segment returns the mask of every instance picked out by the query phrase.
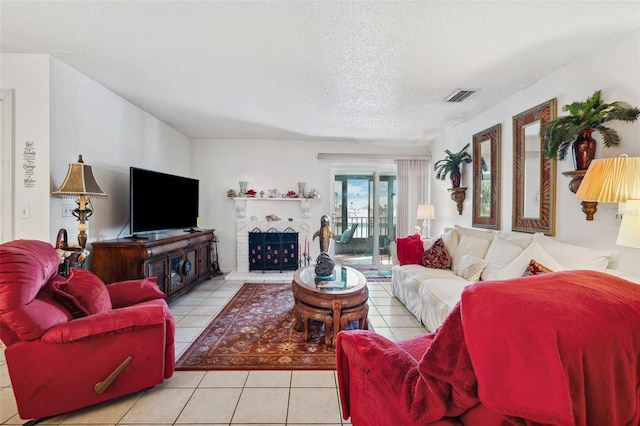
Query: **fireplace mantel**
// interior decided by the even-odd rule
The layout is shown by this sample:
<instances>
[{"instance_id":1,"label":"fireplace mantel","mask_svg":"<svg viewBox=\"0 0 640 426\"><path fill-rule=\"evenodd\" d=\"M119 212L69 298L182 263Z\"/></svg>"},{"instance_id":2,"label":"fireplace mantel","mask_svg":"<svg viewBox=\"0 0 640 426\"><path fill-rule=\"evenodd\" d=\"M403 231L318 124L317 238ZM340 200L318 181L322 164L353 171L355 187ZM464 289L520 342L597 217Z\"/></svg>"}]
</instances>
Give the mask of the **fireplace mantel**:
<instances>
[{"instance_id":1,"label":"fireplace mantel","mask_svg":"<svg viewBox=\"0 0 640 426\"><path fill-rule=\"evenodd\" d=\"M315 199L301 198L273 198L251 197L237 197L232 199L235 201L236 218L246 218L247 202L300 202L301 218L310 218L310 201Z\"/></svg>"}]
</instances>

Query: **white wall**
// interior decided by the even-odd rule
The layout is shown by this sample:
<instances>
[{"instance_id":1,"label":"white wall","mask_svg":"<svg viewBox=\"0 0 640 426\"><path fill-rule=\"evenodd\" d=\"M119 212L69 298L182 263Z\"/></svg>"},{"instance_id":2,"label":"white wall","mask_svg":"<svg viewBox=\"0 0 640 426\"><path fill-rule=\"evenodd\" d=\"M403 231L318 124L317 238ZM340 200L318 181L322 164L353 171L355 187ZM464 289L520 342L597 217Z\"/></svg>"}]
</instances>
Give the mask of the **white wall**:
<instances>
[{"instance_id":1,"label":"white wall","mask_svg":"<svg viewBox=\"0 0 640 426\"><path fill-rule=\"evenodd\" d=\"M634 106L640 106L640 30L636 30L606 46L569 63L522 91L472 119L448 131L433 144L431 151L434 161L441 159L445 148L458 150L472 140L472 135L497 123L502 123L502 207L501 230L511 230L512 211L513 145L512 117L528 109L556 97L559 115L565 114L561 107L572 102L585 99L598 89L602 89L604 102L625 101ZM556 206L556 236L559 240L591 247L617 250L621 253L615 260L613 267L640 275L640 250L616 246L615 241L620 223L611 213L617 206L613 204L600 204L593 221L586 221L580 205L568 188L569 179L561 175L563 171L573 170L572 159L557 163ZM435 181L431 192L437 218L433 223L434 232L441 232L443 228L455 224L471 227L472 193L472 183L471 168L469 164L465 169L462 186L469 187L462 216L458 215L453 202L449 199L448 182ZM606 148L600 143L596 154L598 158L618 156L625 153L631 156L640 156L640 120L633 123L613 122L613 126L623 138L620 148Z\"/></svg>"},{"instance_id":2,"label":"white wall","mask_svg":"<svg viewBox=\"0 0 640 426\"><path fill-rule=\"evenodd\" d=\"M129 235L129 228L125 225L129 218L129 167L133 166L186 176L191 176L191 140L166 124L79 72L55 58L51 58L51 185L49 189L53 192L63 182L70 162L78 161L78 155L82 154L85 163L91 165L97 181L109 198L92 200L95 212L89 220L88 241L116 238L121 230L123 236ZM51 198L51 241L55 241L58 229L67 228L70 242L75 242L78 222L74 217L62 217L62 204L75 204L72 200ZM168 194L167 208L174 208L179 202L179 194Z\"/></svg>"},{"instance_id":3,"label":"white wall","mask_svg":"<svg viewBox=\"0 0 640 426\"><path fill-rule=\"evenodd\" d=\"M191 177L191 142L189 138L64 63L47 55L16 55L2 54L0 88L15 89L15 125L16 215L15 238L31 238L54 242L59 228L67 228L70 243L75 243L78 223L74 217L62 217L62 204L75 204L73 200L52 198L50 194L59 187L66 175L69 163L77 161L79 153L83 155L85 163L91 164L95 177L109 198L93 200L94 214L89 221L88 237L89 243L94 240L115 238L124 227L122 235L129 235L129 229L124 225L128 222L129 166L136 166ZM26 189L23 184L23 152L26 141L34 141L36 153L35 187ZM30 219L20 219L20 211L23 206L30 206ZM168 199L180 203L177 194L168 194ZM167 208L174 208L169 202Z\"/></svg>"},{"instance_id":4,"label":"white wall","mask_svg":"<svg viewBox=\"0 0 640 426\"><path fill-rule=\"evenodd\" d=\"M397 155L426 155L426 145L414 144L410 145L386 144L369 145L356 142L326 141L238 140L193 140L193 170L195 177L201 179L200 203L201 227L215 229L220 241L218 245L221 269L226 272L236 268L236 215L234 202L225 196L229 189L239 190L239 181L248 181L248 187L257 190L277 189L281 192L292 190L297 192L297 182L307 182L307 191L315 187L321 195L321 199L311 203L311 215L312 233L320 226L320 217L324 214L331 214L333 207L333 197L330 179L330 165L341 161L317 160L318 153L371 153ZM299 204L290 202L252 202L247 208L247 217L255 215L263 220L266 214L274 213L284 220L299 214ZM311 243L311 255L313 260L319 254L318 241Z\"/></svg>"},{"instance_id":5,"label":"white wall","mask_svg":"<svg viewBox=\"0 0 640 426\"><path fill-rule=\"evenodd\" d=\"M15 181L14 186L15 196L14 215L15 221L14 239L32 239L49 240L50 232L49 216L50 170L49 164L50 146L49 59L49 55L3 54L0 67L0 88L5 89L15 89L14 108L14 165ZM24 150L27 142L32 142L35 153L34 186L25 187ZM28 219L22 213L24 209L28 210Z\"/></svg>"}]
</instances>

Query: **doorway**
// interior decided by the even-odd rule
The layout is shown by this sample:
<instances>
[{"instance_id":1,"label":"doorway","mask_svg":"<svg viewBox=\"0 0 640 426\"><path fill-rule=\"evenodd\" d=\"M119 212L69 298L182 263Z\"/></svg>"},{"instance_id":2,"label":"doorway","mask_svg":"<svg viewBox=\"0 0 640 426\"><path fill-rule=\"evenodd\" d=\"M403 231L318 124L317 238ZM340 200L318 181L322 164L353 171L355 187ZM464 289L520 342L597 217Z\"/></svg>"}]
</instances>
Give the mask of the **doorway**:
<instances>
[{"instance_id":1,"label":"doorway","mask_svg":"<svg viewBox=\"0 0 640 426\"><path fill-rule=\"evenodd\" d=\"M336 242L334 246L335 258L338 263L353 266L361 265L378 266L385 265L390 267L389 243L395 239L395 231L396 221L395 214L396 208L397 178L395 168L372 168L357 170L335 170L333 174L334 194L334 204L332 216L333 229L336 236Z\"/></svg>"}]
</instances>

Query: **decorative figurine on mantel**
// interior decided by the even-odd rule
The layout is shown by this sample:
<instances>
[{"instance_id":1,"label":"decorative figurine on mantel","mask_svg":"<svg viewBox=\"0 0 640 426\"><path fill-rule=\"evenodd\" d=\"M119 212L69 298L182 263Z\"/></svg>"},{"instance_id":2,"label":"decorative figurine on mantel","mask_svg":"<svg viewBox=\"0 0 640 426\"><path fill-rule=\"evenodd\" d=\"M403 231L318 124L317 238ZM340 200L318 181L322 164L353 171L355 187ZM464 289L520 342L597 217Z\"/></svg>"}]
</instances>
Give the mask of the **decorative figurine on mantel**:
<instances>
[{"instance_id":1,"label":"decorative figurine on mantel","mask_svg":"<svg viewBox=\"0 0 640 426\"><path fill-rule=\"evenodd\" d=\"M330 245L330 239L335 239L335 235L330 228L330 217L324 214L321 218L321 228L313 234L313 240L319 237L320 250L321 252L316 260L317 264L315 268L315 271L317 278L321 278L332 279L335 263L328 253Z\"/></svg>"}]
</instances>

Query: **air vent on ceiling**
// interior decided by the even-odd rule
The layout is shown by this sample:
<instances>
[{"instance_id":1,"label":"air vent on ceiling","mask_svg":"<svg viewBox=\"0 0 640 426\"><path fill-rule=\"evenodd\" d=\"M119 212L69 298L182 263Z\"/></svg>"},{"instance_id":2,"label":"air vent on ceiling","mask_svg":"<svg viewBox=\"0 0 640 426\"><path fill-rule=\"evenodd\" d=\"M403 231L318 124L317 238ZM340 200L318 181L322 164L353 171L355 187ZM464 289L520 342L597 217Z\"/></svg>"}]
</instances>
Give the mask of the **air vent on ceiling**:
<instances>
[{"instance_id":1,"label":"air vent on ceiling","mask_svg":"<svg viewBox=\"0 0 640 426\"><path fill-rule=\"evenodd\" d=\"M469 89L457 89L446 97L443 101L444 102L461 102L463 101L473 94L477 92L477 90Z\"/></svg>"}]
</instances>

